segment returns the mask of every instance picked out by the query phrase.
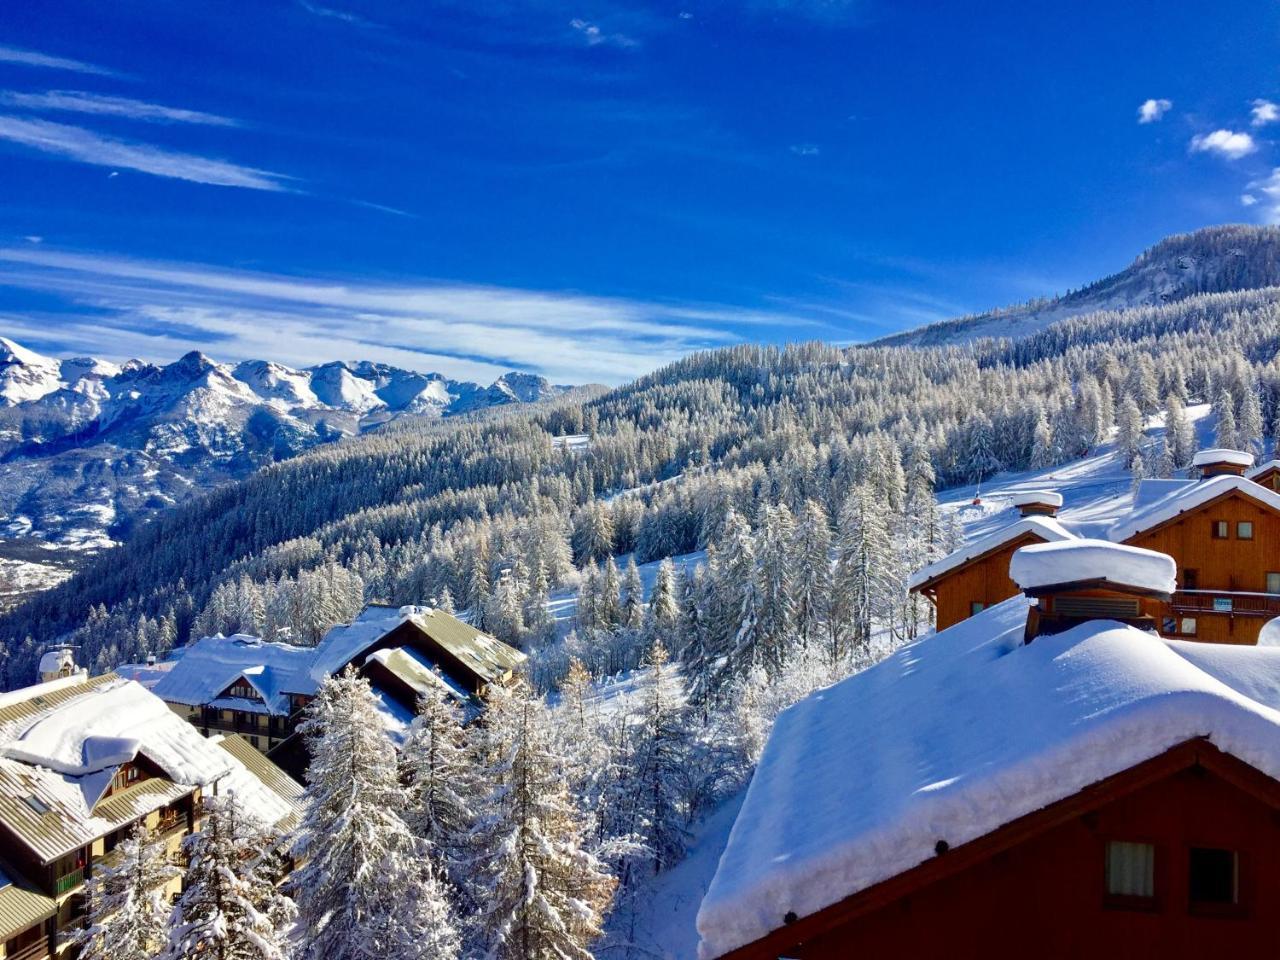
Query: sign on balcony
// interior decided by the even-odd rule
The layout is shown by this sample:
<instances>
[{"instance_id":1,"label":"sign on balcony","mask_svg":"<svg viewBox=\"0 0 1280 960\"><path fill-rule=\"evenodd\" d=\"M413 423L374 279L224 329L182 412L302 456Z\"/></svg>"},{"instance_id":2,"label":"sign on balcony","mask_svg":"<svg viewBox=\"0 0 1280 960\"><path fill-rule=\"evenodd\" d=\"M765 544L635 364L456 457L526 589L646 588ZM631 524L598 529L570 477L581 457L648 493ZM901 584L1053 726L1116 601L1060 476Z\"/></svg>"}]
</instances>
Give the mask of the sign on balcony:
<instances>
[{"instance_id":1,"label":"sign on balcony","mask_svg":"<svg viewBox=\"0 0 1280 960\"><path fill-rule=\"evenodd\" d=\"M1213 611L1231 613L1233 609L1233 602L1232 598L1216 597L1213 600Z\"/></svg>"}]
</instances>

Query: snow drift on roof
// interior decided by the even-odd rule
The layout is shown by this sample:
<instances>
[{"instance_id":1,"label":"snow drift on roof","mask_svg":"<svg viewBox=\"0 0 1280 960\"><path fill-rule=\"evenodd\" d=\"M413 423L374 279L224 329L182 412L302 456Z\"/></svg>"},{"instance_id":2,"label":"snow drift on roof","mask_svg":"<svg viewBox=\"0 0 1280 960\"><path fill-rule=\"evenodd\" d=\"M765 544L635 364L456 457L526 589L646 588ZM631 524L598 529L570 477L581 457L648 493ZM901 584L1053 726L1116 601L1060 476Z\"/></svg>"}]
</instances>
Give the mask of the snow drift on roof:
<instances>
[{"instance_id":1,"label":"snow drift on roof","mask_svg":"<svg viewBox=\"0 0 1280 960\"><path fill-rule=\"evenodd\" d=\"M1142 509L1174 493L1183 491L1198 484L1198 480L1155 478L1148 478L1140 481L1133 496L1133 510Z\"/></svg>"},{"instance_id":2,"label":"snow drift on roof","mask_svg":"<svg viewBox=\"0 0 1280 960\"><path fill-rule=\"evenodd\" d=\"M1060 584L1104 580L1111 584L1166 594L1176 591L1176 564L1172 557L1155 551L1093 539L1078 540L1030 545L1016 550L1010 563L1010 578L1025 592Z\"/></svg>"},{"instance_id":3,"label":"snow drift on roof","mask_svg":"<svg viewBox=\"0 0 1280 960\"><path fill-rule=\"evenodd\" d=\"M909 588L914 589L987 553L1030 533L1037 535L1047 542L1075 539L1056 519L1040 516L1031 516L1022 518L986 536L967 544L950 554L915 572L909 580Z\"/></svg>"},{"instance_id":4,"label":"snow drift on roof","mask_svg":"<svg viewBox=\"0 0 1280 960\"><path fill-rule=\"evenodd\" d=\"M1230 492L1236 491L1280 513L1280 495L1244 477L1232 475L1221 475L1180 487L1166 496L1139 509L1119 520L1108 531L1108 538L1114 541L1122 541L1175 518L1180 514L1196 508Z\"/></svg>"},{"instance_id":5,"label":"snow drift on roof","mask_svg":"<svg viewBox=\"0 0 1280 960\"><path fill-rule=\"evenodd\" d=\"M314 693L315 686L306 673L316 654L316 649L283 643L271 643L248 635L218 636L202 638L183 648L184 654L152 687L154 693L165 701L190 705L209 704L241 676L259 692L271 713L287 716L291 711L288 693Z\"/></svg>"},{"instance_id":6,"label":"snow drift on roof","mask_svg":"<svg viewBox=\"0 0 1280 960\"><path fill-rule=\"evenodd\" d=\"M1114 622L1096 620L1022 646L1027 600L1017 596L899 651L886 661L804 700L778 718L699 914L700 958L713 958L780 928L789 910L803 917L932 858L939 839L955 847L1199 736L1272 777L1280 778L1279 660L1275 651L1172 642Z\"/></svg>"},{"instance_id":7,"label":"snow drift on roof","mask_svg":"<svg viewBox=\"0 0 1280 960\"><path fill-rule=\"evenodd\" d=\"M1255 457L1250 453L1233 449L1219 448L1213 448L1199 451L1195 454L1192 462L1193 466L1198 468L1213 464L1225 463L1248 468L1253 466Z\"/></svg>"},{"instance_id":8,"label":"snow drift on roof","mask_svg":"<svg viewBox=\"0 0 1280 960\"><path fill-rule=\"evenodd\" d=\"M1280 470L1280 459L1271 459L1263 463L1246 472L1246 477L1253 479L1270 470L1275 469Z\"/></svg>"},{"instance_id":9,"label":"snow drift on roof","mask_svg":"<svg viewBox=\"0 0 1280 960\"><path fill-rule=\"evenodd\" d=\"M1040 490L1020 493L1014 495L1011 500L1012 505L1016 507L1038 504L1050 505L1056 507L1061 507L1065 500L1059 492Z\"/></svg>"}]
</instances>

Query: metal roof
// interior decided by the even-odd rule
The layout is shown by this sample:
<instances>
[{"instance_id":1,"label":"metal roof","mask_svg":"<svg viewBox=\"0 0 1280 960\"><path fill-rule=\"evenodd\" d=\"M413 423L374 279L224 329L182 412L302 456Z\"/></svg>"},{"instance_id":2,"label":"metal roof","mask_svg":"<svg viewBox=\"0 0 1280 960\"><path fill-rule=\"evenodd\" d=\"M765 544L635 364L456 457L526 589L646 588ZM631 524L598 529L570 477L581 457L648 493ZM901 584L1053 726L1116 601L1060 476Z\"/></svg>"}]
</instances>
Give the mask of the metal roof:
<instances>
[{"instance_id":1,"label":"metal roof","mask_svg":"<svg viewBox=\"0 0 1280 960\"><path fill-rule=\"evenodd\" d=\"M26 886L18 877L16 871L10 871L0 864L0 943L53 916L57 910L56 901Z\"/></svg>"},{"instance_id":2,"label":"metal roof","mask_svg":"<svg viewBox=\"0 0 1280 960\"><path fill-rule=\"evenodd\" d=\"M218 746L234 758L266 787L280 798L291 811L284 819L273 825L284 831L293 830L300 822L302 813L302 798L306 789L287 774L278 766L239 735L233 733L224 735L217 741Z\"/></svg>"},{"instance_id":3,"label":"metal roof","mask_svg":"<svg viewBox=\"0 0 1280 960\"><path fill-rule=\"evenodd\" d=\"M527 656L509 645L486 634L460 619L433 608L429 613L417 613L410 618L433 641L467 667L485 683L501 681L526 662Z\"/></svg>"}]
</instances>

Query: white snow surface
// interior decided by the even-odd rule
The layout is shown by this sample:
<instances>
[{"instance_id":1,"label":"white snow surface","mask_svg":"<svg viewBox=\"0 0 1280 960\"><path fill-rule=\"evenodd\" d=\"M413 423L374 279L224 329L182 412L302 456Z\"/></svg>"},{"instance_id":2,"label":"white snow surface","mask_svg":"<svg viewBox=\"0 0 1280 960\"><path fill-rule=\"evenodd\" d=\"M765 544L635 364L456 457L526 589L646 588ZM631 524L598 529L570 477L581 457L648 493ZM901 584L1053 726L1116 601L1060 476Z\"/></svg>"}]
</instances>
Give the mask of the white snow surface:
<instances>
[{"instance_id":1,"label":"white snow surface","mask_svg":"<svg viewBox=\"0 0 1280 960\"><path fill-rule=\"evenodd\" d=\"M0 749L6 758L42 767L71 778L86 777L133 760L140 752L160 767L173 782L184 784L207 784L225 773L229 766L221 753L156 697L135 682L122 681L86 689L86 693L41 716L23 730L12 732L13 738Z\"/></svg>"},{"instance_id":2,"label":"white snow surface","mask_svg":"<svg viewBox=\"0 0 1280 960\"><path fill-rule=\"evenodd\" d=\"M1254 479L1263 473L1271 469L1280 469L1280 459L1273 458L1262 463L1252 469L1247 471L1245 475L1250 479Z\"/></svg>"},{"instance_id":3,"label":"white snow surface","mask_svg":"<svg viewBox=\"0 0 1280 960\"><path fill-rule=\"evenodd\" d=\"M1014 552L1010 565L1010 578L1024 591L1060 584L1102 579L1110 583L1163 593L1173 593L1176 589L1176 564L1172 557L1156 551L1094 539L1078 539L1067 541L1029 545Z\"/></svg>"},{"instance_id":4,"label":"white snow surface","mask_svg":"<svg viewBox=\"0 0 1280 960\"><path fill-rule=\"evenodd\" d=\"M1032 490L1013 495L1011 502L1013 506L1018 507L1036 504L1043 504L1061 508L1064 501L1062 494L1054 491L1042 490Z\"/></svg>"},{"instance_id":5,"label":"white snow surface","mask_svg":"<svg viewBox=\"0 0 1280 960\"><path fill-rule=\"evenodd\" d=\"M1255 458L1252 453L1233 449L1221 448L1211 448L1198 451L1193 457L1192 465L1198 468L1213 464L1224 463L1249 468L1253 466Z\"/></svg>"},{"instance_id":6,"label":"white snow surface","mask_svg":"<svg viewBox=\"0 0 1280 960\"><path fill-rule=\"evenodd\" d=\"M1236 491L1275 511L1280 511L1280 494L1245 477L1230 475L1221 475L1198 482L1175 487L1165 496L1137 509L1115 522L1108 532L1108 538L1114 541L1123 541L1142 531L1148 530L1232 491Z\"/></svg>"},{"instance_id":7,"label":"white snow surface","mask_svg":"<svg viewBox=\"0 0 1280 960\"><path fill-rule=\"evenodd\" d=\"M200 639L182 648L181 657L156 680L151 688L156 695L166 701L194 706L210 703L240 677L244 677L262 697L269 711L278 715L288 715L291 711L288 693L314 694L316 686L307 675L318 649L282 643L271 643L249 635L217 636Z\"/></svg>"},{"instance_id":8,"label":"white snow surface","mask_svg":"<svg viewBox=\"0 0 1280 960\"><path fill-rule=\"evenodd\" d=\"M1199 736L1272 777L1280 778L1280 652L1265 648L1228 648L1169 641L1111 621L1095 621L1021 645L1027 600L1016 596L947 630L900 649L887 660L793 706L778 719L697 918L700 958L710 960L779 928L788 910L803 917L930 859L940 839L955 847Z\"/></svg>"},{"instance_id":9,"label":"white snow surface","mask_svg":"<svg viewBox=\"0 0 1280 960\"><path fill-rule=\"evenodd\" d=\"M1015 540L1028 533L1035 533L1048 542L1057 542L1073 539L1074 535L1070 532L1056 519L1042 516L1030 516L1021 518L986 535L969 542L956 551L913 573L909 580L909 587L913 589L972 560Z\"/></svg>"}]
</instances>

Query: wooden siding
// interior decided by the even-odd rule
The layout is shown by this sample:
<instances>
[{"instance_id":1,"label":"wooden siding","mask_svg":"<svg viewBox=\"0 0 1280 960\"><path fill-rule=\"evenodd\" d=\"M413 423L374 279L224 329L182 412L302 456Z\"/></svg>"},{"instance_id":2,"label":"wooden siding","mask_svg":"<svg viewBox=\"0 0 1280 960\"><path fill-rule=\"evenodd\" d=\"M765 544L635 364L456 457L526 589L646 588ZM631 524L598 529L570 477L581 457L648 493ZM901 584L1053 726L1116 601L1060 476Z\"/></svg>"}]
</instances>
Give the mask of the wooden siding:
<instances>
[{"instance_id":1,"label":"wooden siding","mask_svg":"<svg viewBox=\"0 0 1280 960\"><path fill-rule=\"evenodd\" d=\"M1124 543L1169 554L1177 563L1179 589L1188 589L1186 570L1196 570L1195 589L1203 591L1223 591L1266 592L1266 572L1280 572L1280 515L1238 491L1230 492L1153 529L1136 534ZM1183 638L1222 643L1255 644L1261 628L1270 618L1260 615L1176 611L1170 604L1158 604L1154 611L1160 618L1194 616L1197 628L1195 635ZM1253 539L1243 541L1237 537L1237 524L1242 521L1253 522ZM1228 521L1228 538L1219 540L1213 536L1212 524L1219 520Z\"/></svg>"},{"instance_id":2,"label":"wooden siding","mask_svg":"<svg viewBox=\"0 0 1280 960\"><path fill-rule=\"evenodd\" d=\"M1280 934L1271 905L1280 899L1280 784L1207 745L1187 744L980 839L940 854L914 869L777 930L762 940L727 955L726 960L823 960L877 956L973 958L1161 957L1170 960L1218 955L1276 956L1280 951ZM1188 903L1188 850L1194 846L1238 851L1240 905L1213 915ZM1105 894L1105 849L1109 840L1155 845L1155 900L1122 908Z\"/></svg>"},{"instance_id":3,"label":"wooden siding","mask_svg":"<svg viewBox=\"0 0 1280 960\"><path fill-rule=\"evenodd\" d=\"M1255 482L1274 491L1280 492L1280 469L1271 467L1250 478Z\"/></svg>"},{"instance_id":4,"label":"wooden siding","mask_svg":"<svg viewBox=\"0 0 1280 960\"><path fill-rule=\"evenodd\" d=\"M1028 533L943 575L926 591L936 603L936 629L942 630L970 617L973 602L981 602L985 608L1021 593L1019 587L1009 578L1009 567L1013 553L1022 546L1046 542L1043 538L1034 533Z\"/></svg>"}]
</instances>

